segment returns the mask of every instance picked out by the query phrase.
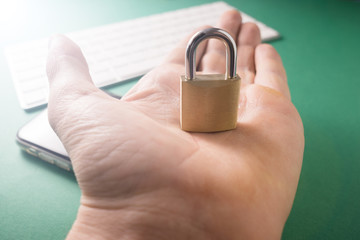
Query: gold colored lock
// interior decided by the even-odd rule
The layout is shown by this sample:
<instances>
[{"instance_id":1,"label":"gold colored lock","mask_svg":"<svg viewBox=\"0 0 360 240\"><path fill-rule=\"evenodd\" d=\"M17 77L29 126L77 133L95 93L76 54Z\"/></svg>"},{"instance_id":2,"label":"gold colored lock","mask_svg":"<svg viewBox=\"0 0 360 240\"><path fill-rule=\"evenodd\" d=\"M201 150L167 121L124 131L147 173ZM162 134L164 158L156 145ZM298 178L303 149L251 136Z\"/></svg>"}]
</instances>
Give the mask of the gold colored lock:
<instances>
[{"instance_id":1,"label":"gold colored lock","mask_svg":"<svg viewBox=\"0 0 360 240\"><path fill-rule=\"evenodd\" d=\"M230 34L221 29L215 28L208 28L197 33L191 38L187 46L185 58L185 67L186 75L181 75L180 97L181 95L180 106L180 125L183 130L191 132L216 132L234 129L237 124L238 104L240 89L240 78L236 73L236 45ZM222 40L226 47L226 74L207 74L195 75L196 67L196 49L199 43L210 38L214 38Z\"/></svg>"}]
</instances>

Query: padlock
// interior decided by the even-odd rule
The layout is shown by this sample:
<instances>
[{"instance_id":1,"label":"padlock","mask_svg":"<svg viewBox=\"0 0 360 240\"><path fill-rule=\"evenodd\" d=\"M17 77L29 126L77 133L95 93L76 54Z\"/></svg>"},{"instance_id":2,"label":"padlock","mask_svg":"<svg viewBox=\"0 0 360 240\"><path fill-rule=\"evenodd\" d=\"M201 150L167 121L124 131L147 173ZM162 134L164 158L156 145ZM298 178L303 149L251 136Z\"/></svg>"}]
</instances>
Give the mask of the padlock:
<instances>
[{"instance_id":1,"label":"padlock","mask_svg":"<svg viewBox=\"0 0 360 240\"><path fill-rule=\"evenodd\" d=\"M230 130L236 128L237 122L239 94L240 94L240 78L236 73L236 56L237 52L235 42L229 33L221 29L215 28L208 28L197 33L191 38L187 46L185 57L185 71L186 75L181 75L180 98L180 125L183 130L191 132L216 132ZM226 47L226 70L225 74L196 74L196 49L199 43L210 38L215 38L223 41Z\"/></svg>"}]
</instances>

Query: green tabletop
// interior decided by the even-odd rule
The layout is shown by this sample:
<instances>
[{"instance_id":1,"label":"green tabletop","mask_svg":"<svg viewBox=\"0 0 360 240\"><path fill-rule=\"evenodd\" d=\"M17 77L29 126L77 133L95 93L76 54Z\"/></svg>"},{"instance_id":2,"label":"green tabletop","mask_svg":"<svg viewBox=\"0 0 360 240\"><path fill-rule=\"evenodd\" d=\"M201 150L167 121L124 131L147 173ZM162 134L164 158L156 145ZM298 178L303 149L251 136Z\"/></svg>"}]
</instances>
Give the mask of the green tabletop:
<instances>
[{"instance_id":1,"label":"green tabletop","mask_svg":"<svg viewBox=\"0 0 360 240\"><path fill-rule=\"evenodd\" d=\"M360 59L360 2L340 0L311 0L295 1L277 0L271 1L251 0L237 0L227 2L279 31L283 38L270 43L281 53L287 72L293 101L300 113L304 122L306 143L303 166L298 189L293 208L284 230L283 239L360 239ZM15 136L18 128L37 114L41 110L24 111L19 106L5 57L1 53L0 58L1 133L0 142L0 239L63 239L71 227L79 205L80 191L73 174L41 161L20 151L15 142ZM13 43L42 38L58 32L68 32L209 2L204 0L182 1L158 0L118 1L114 0L100 1L88 0L70 1L40 0L24 1L1 1L0 6L0 48ZM137 80L114 86L109 90L123 95Z\"/></svg>"}]
</instances>

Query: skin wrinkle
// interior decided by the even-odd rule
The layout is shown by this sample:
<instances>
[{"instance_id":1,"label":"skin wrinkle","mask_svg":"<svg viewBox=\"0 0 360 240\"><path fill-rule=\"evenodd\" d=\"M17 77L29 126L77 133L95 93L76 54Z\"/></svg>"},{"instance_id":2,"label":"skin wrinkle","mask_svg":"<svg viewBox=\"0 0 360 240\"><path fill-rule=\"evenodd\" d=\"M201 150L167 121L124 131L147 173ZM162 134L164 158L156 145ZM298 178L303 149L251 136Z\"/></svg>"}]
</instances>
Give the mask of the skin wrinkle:
<instances>
[{"instance_id":1,"label":"skin wrinkle","mask_svg":"<svg viewBox=\"0 0 360 240\"><path fill-rule=\"evenodd\" d=\"M161 92L163 92L172 97L178 95L180 90L176 89L176 91L172 86L179 84L179 80L174 81L174 84L170 85L165 82L169 80L163 78L164 74L161 75L158 74L159 71L153 71L148 75L150 76L154 79L154 83L152 83L148 86L146 88L145 95L144 92L138 93L131 91L123 97L124 101L129 101L144 100L147 96L148 95L156 94L157 95L161 91L158 91L159 88L165 90ZM178 64L165 64L160 67L162 69L173 68L174 66L179 67L181 66ZM148 77L141 80L139 81L142 81L137 84L137 86L144 82L144 81L147 82ZM170 73L165 74L165 75L173 75L173 71L168 72ZM180 72L183 71L183 66L176 72ZM168 99L167 97L163 99ZM165 95L161 95L159 96L163 96Z\"/></svg>"},{"instance_id":2,"label":"skin wrinkle","mask_svg":"<svg viewBox=\"0 0 360 240\"><path fill-rule=\"evenodd\" d=\"M87 135L91 128L93 133L95 131L94 127L100 127L97 123L96 119L89 123L89 121L85 118L80 118L75 121L74 120L72 116L72 114L65 114L63 118L62 117L63 121L58 121L59 125L54 128L58 129L56 128L63 129L68 129L64 133L61 139L62 140L69 143L72 146L81 146L84 142L84 140L86 144L86 139L85 139L81 136ZM67 120L67 115L70 119L71 117L71 123L72 123L69 127L69 125L65 123L70 121ZM102 131L100 131L99 134L102 135Z\"/></svg>"},{"instance_id":3,"label":"skin wrinkle","mask_svg":"<svg viewBox=\"0 0 360 240\"><path fill-rule=\"evenodd\" d=\"M226 179L231 176L229 176L228 177L226 173L227 171L230 166L227 162L221 161L215 161L215 159L213 159L212 154L209 150L203 150L207 153L206 156L208 156L204 159L210 163L213 162L217 162L217 164L218 168L214 171L213 169L206 169L208 168L203 169L203 171L212 172L209 179L205 179L199 183L204 184L209 186L211 187L199 186L195 185L194 187L190 181L189 183L192 188L187 188L189 189L197 189L197 191L193 192L189 192L189 194L193 195L197 195L201 193L202 192L198 192L199 189L206 190L206 189L210 189L216 185L214 181L217 178L213 178L214 174L217 175L222 176L221 179L223 178ZM188 168L195 164L202 164L202 161L198 161L194 162L196 158L196 154L204 155L203 154L204 152L200 153L199 151L195 153L190 157L190 155L188 159L185 163L185 160L180 167L184 169L184 171L190 170L191 173L194 170ZM195 173L194 177L195 181L198 177L199 176ZM206 182L211 179L211 184L207 184ZM197 181L192 182L196 184ZM225 170L225 172L224 172L220 170ZM232 176L236 176L237 175L232 175ZM221 166L221 168L218 167ZM199 173L202 174L204 173ZM206 192L208 191L203 191Z\"/></svg>"},{"instance_id":4,"label":"skin wrinkle","mask_svg":"<svg viewBox=\"0 0 360 240\"><path fill-rule=\"evenodd\" d=\"M233 131L224 131L226 132L219 133L215 135L214 135L211 133L200 133L196 134L198 143L206 146L207 150L207 152L212 152L212 150L221 145L222 146L231 145L231 141L229 144L229 141L234 133Z\"/></svg>"},{"instance_id":5,"label":"skin wrinkle","mask_svg":"<svg viewBox=\"0 0 360 240\"><path fill-rule=\"evenodd\" d=\"M146 205L140 204L142 205L135 205L131 203L138 202L136 199L127 199L130 203L125 206L119 207L121 208L105 208L108 210L125 210L129 209L132 215L138 213L142 216L145 213L156 216L160 216L167 215L167 217L165 218L172 219L176 219L180 216L181 217L182 216L184 212L180 213L180 215L178 211L171 210L172 208L169 209L167 206L163 207L159 205L153 205L151 201ZM187 229L195 229L195 231L199 231L198 229L204 230L205 229L200 226L199 227L197 223L195 228L194 225L192 221L191 222L187 221L188 217L189 216L184 216L179 220L176 221L178 222L182 222L182 226L184 223L187 225ZM92 208L93 207L97 208L95 207L97 206L93 206L85 204L84 205L84 206ZM139 194L137 198L139 197L144 198L144 193L140 194ZM193 206L189 208L196 210ZM151 192L151 195L155 195L155 193ZM198 223L198 220L193 222ZM149 194L147 191L145 194ZM177 200L180 197L176 197ZM194 211L188 211L191 213ZM172 218L176 216L178 217L176 218ZM203 238L206 239L211 239L209 238Z\"/></svg>"},{"instance_id":6,"label":"skin wrinkle","mask_svg":"<svg viewBox=\"0 0 360 240\"><path fill-rule=\"evenodd\" d=\"M246 116L247 115L243 114L248 112L247 107L248 106L247 99L247 95L245 94L244 93L245 90L242 90L248 86L244 86L246 87L241 88L240 93L238 109L238 125L241 124Z\"/></svg>"},{"instance_id":7,"label":"skin wrinkle","mask_svg":"<svg viewBox=\"0 0 360 240\"><path fill-rule=\"evenodd\" d=\"M85 135L89 134L89 130L89 126L85 124L83 127L82 124L77 124L77 129L70 129L73 130L69 132L69 138L73 140L78 138L74 138L75 135L71 133L79 130L79 126L82 126L82 129L84 129L84 133ZM101 136L106 131L104 131L101 129L99 129L99 126L95 126L98 124L92 124L94 125L90 127L90 129L93 129L92 132L95 130L99 133L97 134L93 134L91 134L95 136L99 135ZM102 152L104 151L100 152L97 151L96 154L101 154L96 158L101 159L105 159L109 156L106 155L109 154L114 150L107 152L108 151ZM85 152L85 155L87 152L91 152L92 145L97 145L96 142L90 146L87 147L89 147L89 151L85 150L86 151L79 151L81 152ZM108 150L108 148L113 148L115 149L121 146L113 146L109 145L110 141L107 145L107 149L105 150ZM87 146L86 142L82 143L82 141L81 141L76 145L81 146ZM85 157L86 158L87 158L86 154L85 156L72 156L72 158L75 158L80 159ZM117 129L120 126L116 126ZM107 126L106 129L109 129ZM79 139L82 139L80 136ZM78 131L80 132L82 132L83 131ZM84 121L85 123L87 122L85 121ZM96 139L96 137L93 138Z\"/></svg>"},{"instance_id":8,"label":"skin wrinkle","mask_svg":"<svg viewBox=\"0 0 360 240\"><path fill-rule=\"evenodd\" d=\"M241 88L243 88L248 85L251 84L255 83L254 82L255 77L255 73L250 71L245 71L243 72L244 76L242 77L241 78ZM240 92L241 94L241 89Z\"/></svg>"},{"instance_id":9,"label":"skin wrinkle","mask_svg":"<svg viewBox=\"0 0 360 240\"><path fill-rule=\"evenodd\" d=\"M111 192L107 191L105 192L99 189L94 193L84 191L83 193L85 198L93 198L97 200L97 204L88 203L83 199L82 203L90 207L102 209L116 209L121 208L117 204L113 205L110 203L100 203L105 202L114 198L115 196L117 200L123 201L129 198L133 195L139 195L151 192L153 191L149 186L141 184L141 179L144 178L144 175L147 176L149 171L145 169L135 172L130 175L125 175L120 178L118 178L110 185L108 181L106 184L108 186L114 185L114 190ZM122 183L122 188L116 188L117 184L120 180ZM102 176L105 176L106 173L104 172L101 177L98 178L100 182ZM116 171L117 168L115 168L111 171ZM108 169L107 173L112 173Z\"/></svg>"},{"instance_id":10,"label":"skin wrinkle","mask_svg":"<svg viewBox=\"0 0 360 240\"><path fill-rule=\"evenodd\" d=\"M162 109L166 109L166 105L171 104L171 101L169 104L169 101L165 101L166 97L168 94L161 95L152 89L148 89L150 90L143 91L140 95L133 94L128 98L124 100L127 101L132 101L132 104L136 102L141 104L134 104L134 107L138 109L150 118L154 112L160 111L164 112L164 110ZM163 107L159 109L154 109L154 111L147 111L147 109L151 109L153 108L151 104L147 105L143 104L143 105L140 103L150 103L159 101L160 100L165 102L164 107ZM164 120L162 121L171 123L173 119L171 119L168 117L174 114L167 114L162 117L161 116L163 115L159 114L155 117L158 119ZM172 113L170 112L175 110L172 110L168 113Z\"/></svg>"},{"instance_id":11,"label":"skin wrinkle","mask_svg":"<svg viewBox=\"0 0 360 240\"><path fill-rule=\"evenodd\" d=\"M243 108L239 110L241 111L240 116L242 120L248 119L252 119L249 117L253 116L257 119L257 112L261 111L268 108L268 106L264 106L263 103L264 101L261 100L263 97L264 92L258 90L264 86L248 85L250 86L246 86L247 90L245 95L244 93L241 100L243 101L240 106ZM257 98L253 98L246 95L250 94L250 95L254 94L252 91L260 92ZM243 117L241 115L246 115ZM251 90L248 89L250 88ZM248 100L251 99L250 101Z\"/></svg>"},{"instance_id":12,"label":"skin wrinkle","mask_svg":"<svg viewBox=\"0 0 360 240\"><path fill-rule=\"evenodd\" d=\"M60 129L65 129L67 128L63 126L69 125L65 123L72 123L77 122L72 118L77 117L73 115L74 109L78 112L80 108L83 112L85 111L90 112L89 109L85 109L77 106L82 105L80 104L76 104L78 105L71 104L70 107L60 110L62 117L56 117L60 120L55 121L51 121L53 119L50 119L50 124L55 130ZM78 94L76 97L77 102L79 102L85 98L84 102L89 101L87 100L91 101L99 96L99 93L91 91L90 92L86 91L86 94ZM95 118L89 118L83 117L85 124L86 122L87 125L90 120ZM93 106L91 107L94 109L96 108L96 104L100 104L95 101ZM52 105L53 104L51 100L50 105ZM71 101L69 100L62 100L65 101Z\"/></svg>"},{"instance_id":13,"label":"skin wrinkle","mask_svg":"<svg viewBox=\"0 0 360 240\"><path fill-rule=\"evenodd\" d=\"M289 91L282 86L283 84L283 80L276 78L278 77L272 76L274 77L268 77L266 83L258 83L260 84L264 87L271 91L276 91L280 96L280 92L284 92L281 95L291 100L291 96ZM259 74L260 77L263 74ZM255 78L255 82L257 81Z\"/></svg>"},{"instance_id":14,"label":"skin wrinkle","mask_svg":"<svg viewBox=\"0 0 360 240\"><path fill-rule=\"evenodd\" d=\"M87 219L82 216L80 216L79 220L79 224L88 232L90 229L94 232L98 232L98 234L97 235L95 234L90 237L93 238L97 236L98 235L101 236L101 239L112 239L118 239L113 237L111 234L111 228L113 228L116 223L116 228L121 229L121 231L125 234L120 234L122 235L126 235L126 229L127 231L126 225L122 225L121 222L125 221L123 219L129 218L125 213L124 215L126 216L121 219L120 223L117 222L115 223L107 224L105 228L107 229L104 231L99 231L98 225L94 224L90 221L87 220L90 219L94 217L91 213L88 208L82 205L81 204L80 209L87 214ZM105 220L110 216L102 214L101 217L104 221ZM85 239L89 239L89 235L87 237L85 233ZM78 227L78 225L75 226Z\"/></svg>"},{"instance_id":15,"label":"skin wrinkle","mask_svg":"<svg viewBox=\"0 0 360 240\"><path fill-rule=\"evenodd\" d=\"M182 168L183 165L187 165L185 164L189 161L191 161L192 157L198 153L199 149L199 145L197 141L193 141L196 143L196 148L191 151L188 156L184 157L184 159L177 164L177 168Z\"/></svg>"},{"instance_id":16,"label":"skin wrinkle","mask_svg":"<svg viewBox=\"0 0 360 240\"><path fill-rule=\"evenodd\" d=\"M81 202L98 208L80 207L78 217L69 235L68 239L79 239L79 231L84 239L104 238L109 239L187 239L208 240L210 235L215 239L279 239L294 198L301 164L301 121L290 101L283 96L287 86L286 81L278 82L284 89L272 90L277 87L273 81L267 81L266 74L283 75L280 58L274 49L266 46L256 48L257 65L259 85L242 85L240 97L246 101L240 103L238 128L230 132L211 134L186 133L179 129L178 99L179 95L179 75L183 73L184 53L174 52L173 61L178 61L163 65L146 76L120 101L108 101L101 94L88 98L78 96L98 91L91 82L90 75L70 58L62 61L50 90L51 102L49 112L55 122L60 121L61 128L56 129L59 135L74 141L75 146L64 142L74 158L75 171L83 193ZM238 22L238 28L231 31L237 32L237 43L248 41L255 47L260 36L245 29ZM244 63L245 69L249 69L254 60L250 55L255 56L252 48L243 48L248 50L238 52L248 63ZM219 25L232 30L228 19L236 19L238 12L230 11L224 15ZM135 206L139 211L130 212L131 208L115 211L106 210L100 207L124 207ZM214 55L213 61L219 63L222 59L215 59L220 55ZM213 51L208 43L205 53ZM86 228L85 222L97 229ZM74 119L83 126L74 126ZM62 45L74 45L69 40ZM253 74L247 72L245 77L251 78ZM102 150L90 146L100 145ZM76 139L70 139L72 133ZM85 123L89 118L94 120Z\"/></svg>"},{"instance_id":17,"label":"skin wrinkle","mask_svg":"<svg viewBox=\"0 0 360 240\"><path fill-rule=\"evenodd\" d=\"M134 154L126 158L131 158L129 159L136 157L135 155L139 154L139 151L135 153L132 153ZM149 143L154 141L150 140L147 140L149 141L145 141L145 143L149 144ZM115 151L111 151L112 155L114 152ZM146 148L146 146L143 146L143 148ZM119 152L121 152L120 150Z\"/></svg>"},{"instance_id":18,"label":"skin wrinkle","mask_svg":"<svg viewBox=\"0 0 360 240\"><path fill-rule=\"evenodd\" d=\"M265 70L259 71L257 72L257 76L261 77L262 74L267 75L267 77L271 76L271 78L276 79L277 79L282 82L287 82L287 79L285 75L284 77L285 71L284 73L280 73L278 72L283 71L283 69L279 69L277 70L271 69L273 70ZM271 68L273 68L272 66Z\"/></svg>"},{"instance_id":19,"label":"skin wrinkle","mask_svg":"<svg viewBox=\"0 0 360 240\"><path fill-rule=\"evenodd\" d=\"M179 98L175 98L171 96L178 96L179 92L180 91L174 90L171 86L173 85L164 84L162 83L163 81L161 76L156 72L155 73L155 77L154 75L155 83L160 86L158 87L163 89L166 94L165 96L159 96L160 99L168 99L165 104L166 105L172 106L172 107L167 108L163 108L162 112L163 113L159 115L164 117L160 118L162 120L166 123L170 125L172 125L174 121L173 117L168 117L170 116L174 116L173 112L180 109L180 108L179 104L177 109L176 107L174 111L174 105L176 105L172 103L177 102L175 103L179 102ZM166 65L164 65L164 68L166 68ZM179 80L176 81L179 82Z\"/></svg>"},{"instance_id":20,"label":"skin wrinkle","mask_svg":"<svg viewBox=\"0 0 360 240\"><path fill-rule=\"evenodd\" d=\"M49 55L52 56L48 61L47 60L47 65L46 69L47 73L49 79L54 79L56 78L58 74L63 74L63 72L59 71L62 67L68 65L68 63L76 64L78 68L85 70L86 71L82 71L85 72L89 74L89 69L85 60L83 61L79 60L78 57L76 57L69 55L65 54L59 56L53 57L53 55ZM50 81L50 85L52 82L54 81Z\"/></svg>"},{"instance_id":21,"label":"skin wrinkle","mask_svg":"<svg viewBox=\"0 0 360 240\"><path fill-rule=\"evenodd\" d=\"M143 198L144 199L156 199L152 197L151 196L160 195L162 195L161 192L167 193L168 191L172 191L174 192L170 194L171 196L176 193L176 192L172 190L174 189L169 187L169 185L165 183L162 188L159 189L155 191L151 191L146 189L141 189L141 191L138 191L135 197L128 196L128 195L121 196L119 197L124 198L125 202L123 201L121 206L114 206L110 205L102 206L94 205L90 203L88 203L86 199L88 196L85 195L83 200L82 198L82 204L91 208L97 208L102 209L104 208L108 210L112 209L117 210L127 209L131 209L135 207L138 209L140 208L144 208L145 210L155 208L153 207L158 207L161 202L157 202L155 205L152 201L153 200L146 200L145 203L141 202ZM175 197L174 199L179 199L179 197ZM150 195L150 197L151 198L146 197L146 196ZM167 210L167 212L171 212L172 211ZM141 200L140 202L138 201Z\"/></svg>"},{"instance_id":22,"label":"skin wrinkle","mask_svg":"<svg viewBox=\"0 0 360 240\"><path fill-rule=\"evenodd\" d=\"M88 230L89 230L89 227L93 232L98 233L96 234L100 236L102 235L100 231L99 230L95 224L95 226L89 225L91 224L79 222L77 226L77 228L82 228ZM79 236L82 235L84 235L81 238L85 237L86 239L87 235L88 234L81 234L81 232L82 231L79 231L80 235L79 234L78 237L81 237ZM107 237L103 236L102 237L98 239L101 240L105 240L106 238Z\"/></svg>"}]
</instances>

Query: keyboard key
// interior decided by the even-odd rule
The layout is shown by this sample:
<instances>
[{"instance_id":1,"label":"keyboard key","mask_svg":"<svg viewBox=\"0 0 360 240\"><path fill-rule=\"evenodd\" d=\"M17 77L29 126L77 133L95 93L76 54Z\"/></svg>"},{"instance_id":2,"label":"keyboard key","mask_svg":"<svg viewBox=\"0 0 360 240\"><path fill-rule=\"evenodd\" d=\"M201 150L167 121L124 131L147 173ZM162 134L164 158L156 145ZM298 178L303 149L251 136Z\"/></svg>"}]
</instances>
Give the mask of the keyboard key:
<instances>
[{"instance_id":1,"label":"keyboard key","mask_svg":"<svg viewBox=\"0 0 360 240\"><path fill-rule=\"evenodd\" d=\"M216 25L217 21L223 12L234 8L224 2L216 2L135 19L66 34L80 46L88 62L90 73L96 86L102 87L143 75L158 65L176 44L198 27L205 25ZM39 40L10 46L5 49L6 55L21 107L27 109L47 103L48 87L47 79L45 74L48 39ZM260 29L262 40L266 41L280 37L278 32L246 14L242 13L243 22L256 22Z\"/></svg>"}]
</instances>

